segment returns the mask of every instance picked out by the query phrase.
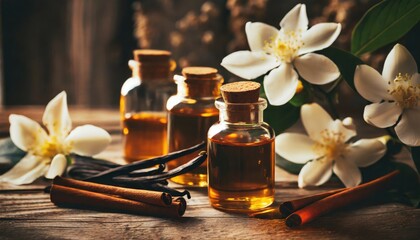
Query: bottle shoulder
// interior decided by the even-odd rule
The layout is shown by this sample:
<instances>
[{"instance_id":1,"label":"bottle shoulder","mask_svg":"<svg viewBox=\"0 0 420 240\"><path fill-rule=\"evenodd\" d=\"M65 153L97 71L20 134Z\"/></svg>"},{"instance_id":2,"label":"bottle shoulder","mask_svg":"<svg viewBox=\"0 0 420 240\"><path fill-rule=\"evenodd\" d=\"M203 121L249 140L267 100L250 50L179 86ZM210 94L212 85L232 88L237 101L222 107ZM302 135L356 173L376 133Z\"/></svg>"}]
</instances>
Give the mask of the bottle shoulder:
<instances>
[{"instance_id":1,"label":"bottle shoulder","mask_svg":"<svg viewBox=\"0 0 420 240\"><path fill-rule=\"evenodd\" d=\"M176 87L175 83L164 79L162 80L158 80L160 79L155 80L145 81L138 77L131 77L126 80L123 84L121 88L121 94L122 96L126 96L131 94L135 94L137 92L160 92L165 93L171 95L175 93L176 91Z\"/></svg>"},{"instance_id":2,"label":"bottle shoulder","mask_svg":"<svg viewBox=\"0 0 420 240\"><path fill-rule=\"evenodd\" d=\"M183 96L174 95L169 98L166 106L169 113L180 113L180 114L184 113L188 114L189 112L190 114L197 113L206 113L212 115L219 115L219 110L215 107L214 103L214 99L196 99L181 97Z\"/></svg>"},{"instance_id":3,"label":"bottle shoulder","mask_svg":"<svg viewBox=\"0 0 420 240\"><path fill-rule=\"evenodd\" d=\"M208 138L212 140L233 143L252 143L261 141L265 141L269 140L274 139L275 135L274 131L267 123L251 124L228 124L224 122L218 122L211 126L208 132Z\"/></svg>"},{"instance_id":4,"label":"bottle shoulder","mask_svg":"<svg viewBox=\"0 0 420 240\"><path fill-rule=\"evenodd\" d=\"M141 81L140 78L136 77L130 77L132 78L128 78L123 84L121 88L121 92L119 93L123 96L125 96L127 95L134 89L140 86L141 85Z\"/></svg>"}]
</instances>

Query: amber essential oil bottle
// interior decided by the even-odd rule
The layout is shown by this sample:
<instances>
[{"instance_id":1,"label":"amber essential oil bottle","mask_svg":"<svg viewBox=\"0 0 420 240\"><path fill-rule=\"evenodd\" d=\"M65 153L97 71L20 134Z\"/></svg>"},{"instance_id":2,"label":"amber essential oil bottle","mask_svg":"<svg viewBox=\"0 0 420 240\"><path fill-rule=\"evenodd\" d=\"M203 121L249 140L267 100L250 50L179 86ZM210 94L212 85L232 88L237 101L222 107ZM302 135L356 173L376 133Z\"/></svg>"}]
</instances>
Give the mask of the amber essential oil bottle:
<instances>
[{"instance_id":1,"label":"amber essential oil bottle","mask_svg":"<svg viewBox=\"0 0 420 240\"><path fill-rule=\"evenodd\" d=\"M133 76L124 83L121 90L120 107L122 125L124 157L129 162L146 159L167 153L167 124L166 103L169 97L175 93L175 86L172 80L172 71L175 67L175 63L170 60L171 52L160 50L149 50L143 49L134 51L135 60L130 60L129 65L133 72Z\"/></svg>"},{"instance_id":2,"label":"amber essential oil bottle","mask_svg":"<svg viewBox=\"0 0 420 240\"><path fill-rule=\"evenodd\" d=\"M214 208L234 212L253 212L268 206L274 202L275 159L274 144L274 131L268 124L263 122L263 111L267 105L266 100L259 97L260 83L247 81L227 84L221 87L223 98L216 100L215 104L220 112L220 121L210 128L208 134L208 192L211 204Z\"/></svg>"},{"instance_id":3,"label":"amber essential oil bottle","mask_svg":"<svg viewBox=\"0 0 420 240\"><path fill-rule=\"evenodd\" d=\"M218 74L217 69L206 67L187 67L182 70L183 76L176 76L176 81L178 89L177 95L173 96L169 99L167 104L168 114L168 151L171 152L186 148L207 140L207 134L209 127L219 120L219 112L213 103L220 95L220 87L223 82L223 78ZM191 172L172 178L171 181L180 184L192 186L207 186L207 161ZM173 169L182 164L187 162L196 156L198 152L196 152L167 163L168 169Z\"/></svg>"}]
</instances>

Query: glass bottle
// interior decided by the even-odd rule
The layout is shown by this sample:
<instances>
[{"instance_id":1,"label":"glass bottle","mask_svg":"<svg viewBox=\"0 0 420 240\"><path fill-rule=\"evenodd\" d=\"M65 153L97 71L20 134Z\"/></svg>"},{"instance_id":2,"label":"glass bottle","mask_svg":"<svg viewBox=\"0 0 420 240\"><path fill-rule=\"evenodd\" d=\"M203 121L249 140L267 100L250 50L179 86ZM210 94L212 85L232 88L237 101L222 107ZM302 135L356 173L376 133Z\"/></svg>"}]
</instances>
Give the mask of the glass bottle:
<instances>
[{"instance_id":1,"label":"glass bottle","mask_svg":"<svg viewBox=\"0 0 420 240\"><path fill-rule=\"evenodd\" d=\"M120 105L120 109L123 132L123 146L125 159L130 162L149 158L165 154L167 153L167 116L165 106L168 99L175 91L175 86L172 81L172 72L176 66L175 62L170 59L171 53L167 51L161 50L142 49L133 51L135 60L129 60L129 66L133 72L132 77L126 80L121 89Z\"/></svg>"},{"instance_id":2,"label":"glass bottle","mask_svg":"<svg viewBox=\"0 0 420 240\"><path fill-rule=\"evenodd\" d=\"M209 130L208 135L208 193L212 206L218 209L235 212L251 212L268 206L272 204L274 200L275 160L274 140L275 136L274 131L267 123L263 122L263 110L267 107L267 103L265 99L259 98L255 103L227 103L221 98L214 103L220 112L220 121L212 126Z\"/></svg>"},{"instance_id":3,"label":"glass bottle","mask_svg":"<svg viewBox=\"0 0 420 240\"><path fill-rule=\"evenodd\" d=\"M173 96L169 99L167 104L168 116L168 150L171 152L192 146L207 140L207 132L211 125L218 121L219 117L219 112L214 105L214 101L220 96L220 87L223 82L222 76L218 74L217 69L206 67L188 67L183 69L183 76L176 76L175 79L177 86L177 94ZM207 186L207 162L204 162L202 165L193 171L170 179L176 183L193 186ZM172 169L187 162L196 156L198 152L197 152L167 163L168 168Z\"/></svg>"}]
</instances>

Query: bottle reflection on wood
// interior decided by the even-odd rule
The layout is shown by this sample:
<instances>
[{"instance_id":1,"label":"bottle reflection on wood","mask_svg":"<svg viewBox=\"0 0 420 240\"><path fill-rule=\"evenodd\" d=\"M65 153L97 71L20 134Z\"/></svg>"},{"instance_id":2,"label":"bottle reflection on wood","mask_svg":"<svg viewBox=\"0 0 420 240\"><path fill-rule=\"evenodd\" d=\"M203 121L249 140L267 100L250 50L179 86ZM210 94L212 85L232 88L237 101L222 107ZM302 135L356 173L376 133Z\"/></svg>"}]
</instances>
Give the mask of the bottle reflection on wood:
<instances>
[{"instance_id":1,"label":"bottle reflection on wood","mask_svg":"<svg viewBox=\"0 0 420 240\"><path fill-rule=\"evenodd\" d=\"M166 154L167 144L167 117L165 112L141 112L133 115L127 114L123 120L123 135L124 155L128 161L132 161L140 159L146 159L161 155Z\"/></svg>"}]
</instances>

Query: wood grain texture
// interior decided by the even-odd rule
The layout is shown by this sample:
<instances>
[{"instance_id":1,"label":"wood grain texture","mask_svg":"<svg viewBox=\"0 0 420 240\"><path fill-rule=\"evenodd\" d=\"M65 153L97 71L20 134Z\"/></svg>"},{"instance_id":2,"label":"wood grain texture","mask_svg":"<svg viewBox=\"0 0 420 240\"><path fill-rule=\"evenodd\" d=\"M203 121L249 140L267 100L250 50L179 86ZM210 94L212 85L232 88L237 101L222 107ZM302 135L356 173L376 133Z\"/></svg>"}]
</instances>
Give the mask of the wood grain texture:
<instances>
[{"instance_id":1,"label":"wood grain texture","mask_svg":"<svg viewBox=\"0 0 420 240\"><path fill-rule=\"evenodd\" d=\"M277 218L262 219L249 217L245 215L231 214L215 210L210 206L206 189L198 188L190 188L192 199L187 200L188 205L184 217L177 219L169 219L118 213L100 212L88 210L60 208L51 203L48 194L43 193L43 188L50 183L41 179L30 185L16 186L0 183L0 239L181 239L339 239L418 239L420 235L420 210L396 203L367 202L343 209L324 216L304 226L294 229L287 228L283 219ZM97 157L124 163L121 153L121 138L119 132L119 115L117 110L94 110L74 108L69 108L75 125L90 123L101 126L111 132L113 141L109 147ZM279 202L314 194L341 187L339 182L330 182L325 186L319 188L305 189L298 189L295 175L288 174L283 170L276 168L276 202L274 207L278 206ZM41 119L43 108L25 107L5 110L0 110L0 128L9 129L4 126L7 122L6 113L22 113L38 121ZM178 185L170 183L171 187L182 188Z\"/></svg>"},{"instance_id":2,"label":"wood grain texture","mask_svg":"<svg viewBox=\"0 0 420 240\"><path fill-rule=\"evenodd\" d=\"M263 219L251 218L244 215L230 214L218 211L210 207L205 191L200 192L192 191L193 198L188 201L188 206L185 216L179 219L166 219L126 214L98 212L85 210L58 208L51 203L48 194L37 192L13 193L0 193L0 230L0 239L23 239L29 236L42 239L58 239L93 238L122 239L154 238L167 239L178 239L182 237L189 239L211 238L216 239L270 239L278 238L295 239L364 239L368 238L379 239L417 239L419 234L420 210L397 204L367 205L350 208L327 215L308 225L295 229L288 229L284 223L284 219ZM292 188L282 188L282 184L277 184L276 200L289 199L298 196L327 190L326 188L309 191Z\"/></svg>"}]
</instances>

